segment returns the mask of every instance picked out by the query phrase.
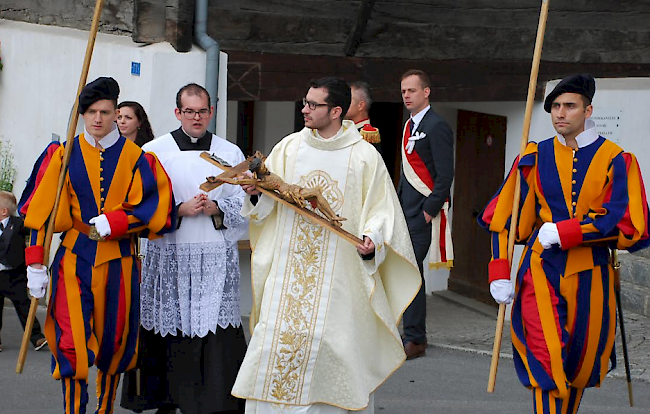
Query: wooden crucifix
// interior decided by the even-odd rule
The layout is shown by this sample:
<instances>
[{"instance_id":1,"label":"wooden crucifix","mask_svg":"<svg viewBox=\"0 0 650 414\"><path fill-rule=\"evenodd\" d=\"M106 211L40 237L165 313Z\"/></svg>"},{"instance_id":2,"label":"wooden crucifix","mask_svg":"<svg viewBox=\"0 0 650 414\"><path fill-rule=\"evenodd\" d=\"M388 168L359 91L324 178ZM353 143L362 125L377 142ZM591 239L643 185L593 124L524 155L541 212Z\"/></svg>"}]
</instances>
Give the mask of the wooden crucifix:
<instances>
[{"instance_id":1,"label":"wooden crucifix","mask_svg":"<svg viewBox=\"0 0 650 414\"><path fill-rule=\"evenodd\" d=\"M223 161L203 151L200 157L221 169L225 172L216 177L207 177L207 181L200 186L200 190L209 191L224 183L243 185L248 184L254 185L258 191L293 210L313 223L319 225L336 234L355 246L364 244L363 240L341 228L341 221L346 220L335 215L320 193L319 189L302 188L296 185L289 185L283 182L273 182L273 186L265 185L269 183L259 176L255 178L237 177L255 165L256 170L263 166L262 156L258 151L255 156L249 157L243 162L233 167L224 165ZM326 217L306 208L304 204L300 202L302 198L323 213ZM284 184L289 186L291 191L277 192L277 186ZM273 178L280 178L273 174ZM296 190L300 191L300 194L296 194Z\"/></svg>"}]
</instances>

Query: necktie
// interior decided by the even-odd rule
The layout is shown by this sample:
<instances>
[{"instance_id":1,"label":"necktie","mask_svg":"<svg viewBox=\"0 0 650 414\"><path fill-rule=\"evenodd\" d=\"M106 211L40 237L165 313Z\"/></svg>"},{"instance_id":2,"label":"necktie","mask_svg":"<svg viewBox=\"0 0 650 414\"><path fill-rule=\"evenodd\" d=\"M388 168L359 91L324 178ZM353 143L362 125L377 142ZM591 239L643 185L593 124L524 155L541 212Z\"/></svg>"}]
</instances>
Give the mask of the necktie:
<instances>
[{"instance_id":1,"label":"necktie","mask_svg":"<svg viewBox=\"0 0 650 414\"><path fill-rule=\"evenodd\" d=\"M0 223L0 231L4 231L5 227L3 223L1 221Z\"/></svg>"},{"instance_id":2,"label":"necktie","mask_svg":"<svg viewBox=\"0 0 650 414\"><path fill-rule=\"evenodd\" d=\"M410 119L409 122L409 135L411 136L413 135L414 127L414 123L412 119Z\"/></svg>"}]
</instances>

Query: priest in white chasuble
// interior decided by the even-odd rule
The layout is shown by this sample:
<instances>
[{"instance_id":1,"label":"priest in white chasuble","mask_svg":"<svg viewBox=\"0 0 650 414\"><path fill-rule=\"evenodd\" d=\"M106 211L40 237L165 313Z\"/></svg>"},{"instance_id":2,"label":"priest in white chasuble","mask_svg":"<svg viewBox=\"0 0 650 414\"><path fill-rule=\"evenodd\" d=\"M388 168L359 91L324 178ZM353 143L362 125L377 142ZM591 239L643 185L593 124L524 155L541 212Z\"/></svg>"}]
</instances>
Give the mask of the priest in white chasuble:
<instances>
[{"instance_id":1,"label":"priest in white chasuble","mask_svg":"<svg viewBox=\"0 0 650 414\"><path fill-rule=\"evenodd\" d=\"M252 255L253 307L251 314L252 339L233 389L233 395L246 399L246 413L263 414L271 413L340 414L350 411L373 413L373 393L406 359L397 325L403 312L419 290L420 278L404 217L391 181L381 157L371 144L363 140L351 121L342 121L350 102L350 89L343 79L324 78L312 83L304 102L303 112L306 126L302 131L289 135L276 145L266 160L266 167L286 182L306 187L319 187L334 211L345 219L341 227L364 240L362 245L355 246L259 192L252 185L242 187L251 196L244 200L242 215L249 217Z\"/></svg>"}]
</instances>

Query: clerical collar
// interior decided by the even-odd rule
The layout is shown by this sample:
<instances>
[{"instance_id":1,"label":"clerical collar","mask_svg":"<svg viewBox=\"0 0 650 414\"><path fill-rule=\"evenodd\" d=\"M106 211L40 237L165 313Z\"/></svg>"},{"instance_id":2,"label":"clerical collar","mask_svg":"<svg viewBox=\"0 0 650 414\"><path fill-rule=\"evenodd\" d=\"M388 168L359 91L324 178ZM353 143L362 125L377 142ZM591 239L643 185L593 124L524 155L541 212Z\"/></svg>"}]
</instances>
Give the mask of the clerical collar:
<instances>
[{"instance_id":1,"label":"clerical collar","mask_svg":"<svg viewBox=\"0 0 650 414\"><path fill-rule=\"evenodd\" d=\"M184 130L182 126L180 128L182 131L189 139L192 144L196 144L199 140L204 138L208 135L210 134L207 130L202 137L198 138L192 136Z\"/></svg>"},{"instance_id":2,"label":"clerical collar","mask_svg":"<svg viewBox=\"0 0 650 414\"><path fill-rule=\"evenodd\" d=\"M430 105L426 105L428 106L416 114L415 115L411 115L410 119L413 125L412 130L416 130L423 118L426 114L430 108Z\"/></svg>"},{"instance_id":3,"label":"clerical collar","mask_svg":"<svg viewBox=\"0 0 650 414\"><path fill-rule=\"evenodd\" d=\"M114 122L112 131L108 134L98 141L84 128L84 137L87 142L93 147L101 148L106 149L110 147L116 143L120 137L120 134L116 124Z\"/></svg>"},{"instance_id":4,"label":"clerical collar","mask_svg":"<svg viewBox=\"0 0 650 414\"><path fill-rule=\"evenodd\" d=\"M585 119L584 131L575 137L579 149L580 148L583 148L591 144L597 140L599 136L597 131L595 127L595 122L590 119ZM559 134L558 133L557 137L560 143L567 147L566 140L563 135Z\"/></svg>"},{"instance_id":5,"label":"clerical collar","mask_svg":"<svg viewBox=\"0 0 650 414\"><path fill-rule=\"evenodd\" d=\"M206 131L204 135L200 138L195 138L191 136L184 131L182 127L181 127L171 133L180 150L184 151L193 150L201 150L206 151L210 149L212 139L212 135L210 132Z\"/></svg>"}]
</instances>

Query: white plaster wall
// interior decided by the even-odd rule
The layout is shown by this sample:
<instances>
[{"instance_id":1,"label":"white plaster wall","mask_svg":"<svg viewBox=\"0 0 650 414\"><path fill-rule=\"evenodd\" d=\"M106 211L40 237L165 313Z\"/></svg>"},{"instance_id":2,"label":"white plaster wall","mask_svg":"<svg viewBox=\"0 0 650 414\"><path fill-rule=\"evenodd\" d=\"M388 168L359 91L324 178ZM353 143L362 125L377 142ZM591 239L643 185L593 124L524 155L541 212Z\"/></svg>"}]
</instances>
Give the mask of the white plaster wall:
<instances>
[{"instance_id":1,"label":"white plaster wall","mask_svg":"<svg viewBox=\"0 0 650 414\"><path fill-rule=\"evenodd\" d=\"M12 141L18 171L14 188L15 194L20 195L36 158L50 141L53 132L65 140L68 122L78 86L87 40L88 32L71 29L0 20L0 38L2 42L2 59L4 68L0 75L0 139ZM184 85L191 82L205 85L205 53L197 46L187 53L177 53L167 42L145 46L134 43L129 37L101 34L97 38L88 76L88 82L100 76L111 76L118 81L121 91L119 100L134 100L140 102L148 113L155 135L161 135L177 128L179 123L174 114L176 92ZM220 63L221 68L219 98L217 121L217 134L225 138L227 113L226 80L227 56L222 53ZM132 61L141 62L141 76L135 76L130 73Z\"/></svg>"},{"instance_id":2,"label":"white plaster wall","mask_svg":"<svg viewBox=\"0 0 650 414\"><path fill-rule=\"evenodd\" d=\"M650 174L650 159L647 155L650 151L650 118L647 112L650 101L650 78L629 78L625 79L596 79L596 93L592 103L594 107L594 116L606 111L617 110L622 110L621 128L615 140L625 151L634 153L637 157L645 180L647 194ZM558 81L553 81L547 87L548 94ZM549 119L548 126L551 127Z\"/></svg>"},{"instance_id":3,"label":"white plaster wall","mask_svg":"<svg viewBox=\"0 0 650 414\"><path fill-rule=\"evenodd\" d=\"M267 155L275 145L284 137L294 132L295 102L291 101L279 102L265 102L255 102L254 131L254 149L261 151Z\"/></svg>"},{"instance_id":4,"label":"white plaster wall","mask_svg":"<svg viewBox=\"0 0 650 414\"><path fill-rule=\"evenodd\" d=\"M237 132L239 120L238 119L238 101L227 101L227 110L228 116L226 124L226 134L225 138L229 141L236 144L237 140Z\"/></svg>"}]
</instances>

